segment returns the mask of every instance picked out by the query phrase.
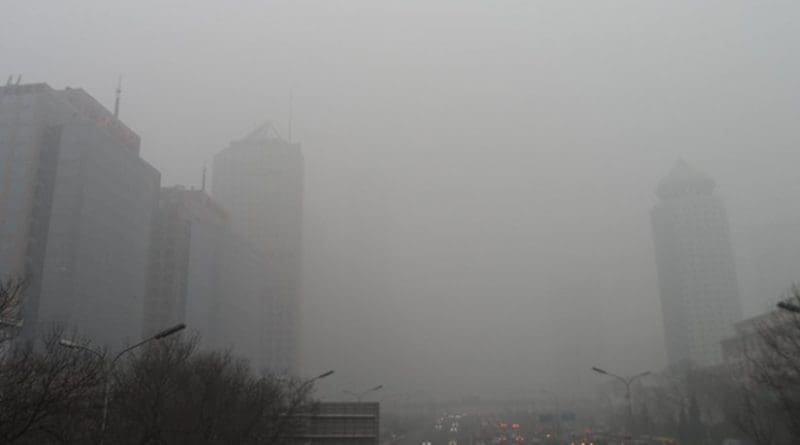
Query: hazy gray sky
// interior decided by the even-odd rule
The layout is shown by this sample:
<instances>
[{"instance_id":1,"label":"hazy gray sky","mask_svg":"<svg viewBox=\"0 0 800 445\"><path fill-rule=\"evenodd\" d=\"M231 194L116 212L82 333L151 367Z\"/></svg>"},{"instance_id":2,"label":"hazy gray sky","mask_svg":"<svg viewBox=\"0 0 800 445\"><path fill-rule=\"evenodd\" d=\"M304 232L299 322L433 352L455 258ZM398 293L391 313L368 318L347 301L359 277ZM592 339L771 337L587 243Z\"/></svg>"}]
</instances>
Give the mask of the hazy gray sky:
<instances>
[{"instance_id":1,"label":"hazy gray sky","mask_svg":"<svg viewBox=\"0 0 800 445\"><path fill-rule=\"evenodd\" d=\"M649 222L654 187L680 156L713 176L729 208L746 314L762 310L774 289L783 289L798 268L783 260L798 258L778 234L798 238L800 115L800 6L797 2L677 1L540 2L524 1L263 1L15 2L0 0L0 76L21 73L26 82L45 81L55 87L80 86L110 106L118 74L125 76L121 117L143 137L143 157L162 171L164 184L198 184L203 163L222 147L267 119L286 129L290 90L294 91L294 138L302 142L307 164L305 326L307 372L336 368L326 391L381 382L400 391L425 387L437 394L498 393L597 380L585 370L595 364L630 372L662 366L664 353Z\"/></svg>"}]
</instances>

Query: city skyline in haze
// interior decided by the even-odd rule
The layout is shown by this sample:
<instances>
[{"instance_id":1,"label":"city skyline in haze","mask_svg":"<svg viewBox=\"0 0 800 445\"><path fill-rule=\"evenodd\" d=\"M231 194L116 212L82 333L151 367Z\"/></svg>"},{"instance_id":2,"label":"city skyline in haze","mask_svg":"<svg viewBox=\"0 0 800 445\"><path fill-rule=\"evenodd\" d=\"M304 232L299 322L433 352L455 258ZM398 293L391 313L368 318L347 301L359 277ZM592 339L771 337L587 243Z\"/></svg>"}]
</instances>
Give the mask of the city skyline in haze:
<instances>
[{"instance_id":1,"label":"city skyline in haze","mask_svg":"<svg viewBox=\"0 0 800 445\"><path fill-rule=\"evenodd\" d=\"M576 337L596 335L595 330L559 322L584 319L586 307L601 320L605 363L586 363L584 378L590 382L589 366L619 368L620 373L659 368L665 361L649 215L657 182L679 157L714 176L728 207L745 316L763 311L773 294L791 285L793 253L777 249L800 222L797 135L800 64L791 56L800 50L800 33L789 19L800 12L800 6L787 1L768 8L749 3L681 2L648 5L630 1L610 4L509 2L503 6L476 1L379 5L368 2L245 2L235 7L208 2L176 3L145 2L120 10L98 1L74 5L34 2L7 13L0 28L0 61L8 74L22 73L24 82L46 81L55 88L80 85L111 109L118 76L124 76L120 117L142 137L142 157L162 171L164 184L200 185L203 166L231 140L270 119L285 136L293 95L293 139L302 143L306 164L303 371L338 370L320 389L332 393L369 381L399 390L418 387L449 394L466 392L505 393L519 388L552 386L564 362L573 367L575 352L562 358L552 346L563 328ZM565 319L549 319L546 310L555 306ZM365 357L350 357L336 349L344 345Z\"/></svg>"}]
</instances>

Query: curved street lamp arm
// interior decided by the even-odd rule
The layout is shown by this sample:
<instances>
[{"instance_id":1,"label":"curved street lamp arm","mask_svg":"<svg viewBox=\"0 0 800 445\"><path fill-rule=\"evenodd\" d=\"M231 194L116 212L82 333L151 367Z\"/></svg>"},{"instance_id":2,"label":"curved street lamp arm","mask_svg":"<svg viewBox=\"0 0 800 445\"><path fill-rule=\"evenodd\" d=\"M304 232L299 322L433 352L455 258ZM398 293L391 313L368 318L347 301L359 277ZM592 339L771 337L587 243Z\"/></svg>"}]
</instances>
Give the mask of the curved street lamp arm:
<instances>
[{"instance_id":1,"label":"curved street lamp arm","mask_svg":"<svg viewBox=\"0 0 800 445\"><path fill-rule=\"evenodd\" d=\"M592 370L598 373L610 376L615 378L623 383L626 387L633 383L635 380L648 375L651 374L650 371L643 372L627 378L620 376L604 370L596 367L592 367Z\"/></svg>"},{"instance_id":2,"label":"curved street lamp arm","mask_svg":"<svg viewBox=\"0 0 800 445\"><path fill-rule=\"evenodd\" d=\"M642 377L644 377L651 374L650 370L639 374L633 376L628 379L629 383L631 383L636 380Z\"/></svg>"},{"instance_id":3,"label":"curved street lamp arm","mask_svg":"<svg viewBox=\"0 0 800 445\"><path fill-rule=\"evenodd\" d=\"M384 387L383 383L372 388L367 389L361 392L357 392L346 390L341 391L346 394L354 397L360 400L366 395L372 392L377 391L383 388Z\"/></svg>"},{"instance_id":4,"label":"curved street lamp arm","mask_svg":"<svg viewBox=\"0 0 800 445\"><path fill-rule=\"evenodd\" d=\"M359 401L365 396L370 393L378 391L384 387L383 383L372 388L366 390L357 395L359 396L358 397Z\"/></svg>"},{"instance_id":5,"label":"curved street lamp arm","mask_svg":"<svg viewBox=\"0 0 800 445\"><path fill-rule=\"evenodd\" d=\"M628 380L623 377L620 376L609 372L606 372L606 375L608 375L620 381L627 387L630 383Z\"/></svg>"},{"instance_id":6,"label":"curved street lamp arm","mask_svg":"<svg viewBox=\"0 0 800 445\"><path fill-rule=\"evenodd\" d=\"M155 339L154 337L150 337L139 342L122 350L114 356L114 357L111 361L111 367L125 354Z\"/></svg>"},{"instance_id":7,"label":"curved street lamp arm","mask_svg":"<svg viewBox=\"0 0 800 445\"><path fill-rule=\"evenodd\" d=\"M314 384L317 381L325 378L335 373L334 372L333 370L329 370L329 371L307 380L301 384L300 383L299 389L303 389L307 386Z\"/></svg>"},{"instance_id":8,"label":"curved street lamp arm","mask_svg":"<svg viewBox=\"0 0 800 445\"><path fill-rule=\"evenodd\" d=\"M77 349L85 351L93 354L100 358L101 360L105 359L105 353L80 343L65 339L59 340L59 345L68 348L73 349Z\"/></svg>"},{"instance_id":9,"label":"curved street lamp arm","mask_svg":"<svg viewBox=\"0 0 800 445\"><path fill-rule=\"evenodd\" d=\"M183 322L176 325L158 332L152 336L144 339L137 343L126 348L121 351L112 359L111 364L112 367L124 354L143 345L152 341L159 340L176 333L186 328L186 326Z\"/></svg>"}]
</instances>

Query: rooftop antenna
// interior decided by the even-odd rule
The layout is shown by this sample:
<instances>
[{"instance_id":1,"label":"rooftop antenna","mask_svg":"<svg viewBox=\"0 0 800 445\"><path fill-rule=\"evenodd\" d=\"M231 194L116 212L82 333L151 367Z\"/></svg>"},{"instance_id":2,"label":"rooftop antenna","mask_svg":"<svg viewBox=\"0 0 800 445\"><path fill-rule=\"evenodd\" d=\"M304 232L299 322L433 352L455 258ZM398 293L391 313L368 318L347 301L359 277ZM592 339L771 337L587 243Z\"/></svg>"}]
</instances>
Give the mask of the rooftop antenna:
<instances>
[{"instance_id":1,"label":"rooftop antenna","mask_svg":"<svg viewBox=\"0 0 800 445\"><path fill-rule=\"evenodd\" d=\"M290 89L290 99L289 108L288 131L288 142L291 143L292 141L293 107L293 89Z\"/></svg>"},{"instance_id":2,"label":"rooftop antenna","mask_svg":"<svg viewBox=\"0 0 800 445\"><path fill-rule=\"evenodd\" d=\"M118 83L115 92L116 93L115 98L114 113L114 117L118 119L119 117L119 111L121 95L122 90L121 89L122 76L120 75L118 79Z\"/></svg>"},{"instance_id":3,"label":"rooftop antenna","mask_svg":"<svg viewBox=\"0 0 800 445\"><path fill-rule=\"evenodd\" d=\"M203 165L202 173L201 190L204 191L206 190L206 176L207 166L205 161Z\"/></svg>"}]
</instances>

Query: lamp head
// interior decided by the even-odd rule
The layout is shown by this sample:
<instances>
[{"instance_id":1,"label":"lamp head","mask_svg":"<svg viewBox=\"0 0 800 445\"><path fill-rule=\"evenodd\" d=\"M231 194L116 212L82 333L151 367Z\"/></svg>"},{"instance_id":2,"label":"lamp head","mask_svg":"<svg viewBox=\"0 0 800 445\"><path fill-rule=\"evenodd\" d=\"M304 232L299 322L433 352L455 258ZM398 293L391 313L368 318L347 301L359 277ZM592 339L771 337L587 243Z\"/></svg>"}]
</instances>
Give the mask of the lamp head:
<instances>
[{"instance_id":1,"label":"lamp head","mask_svg":"<svg viewBox=\"0 0 800 445\"><path fill-rule=\"evenodd\" d=\"M71 340L65 339L60 339L58 343L61 347L62 346L69 348L73 348L73 349L82 347L81 346L81 345Z\"/></svg>"},{"instance_id":2,"label":"lamp head","mask_svg":"<svg viewBox=\"0 0 800 445\"><path fill-rule=\"evenodd\" d=\"M180 323L174 326L163 330L157 333L153 337L154 339L159 340L178 332L186 328L186 326L184 323Z\"/></svg>"},{"instance_id":3,"label":"lamp head","mask_svg":"<svg viewBox=\"0 0 800 445\"><path fill-rule=\"evenodd\" d=\"M316 379L322 379L334 374L334 370L330 370L316 377Z\"/></svg>"},{"instance_id":4,"label":"lamp head","mask_svg":"<svg viewBox=\"0 0 800 445\"><path fill-rule=\"evenodd\" d=\"M800 306L787 302L783 301L777 303L777 307L784 310L791 312L798 313L800 313Z\"/></svg>"}]
</instances>

